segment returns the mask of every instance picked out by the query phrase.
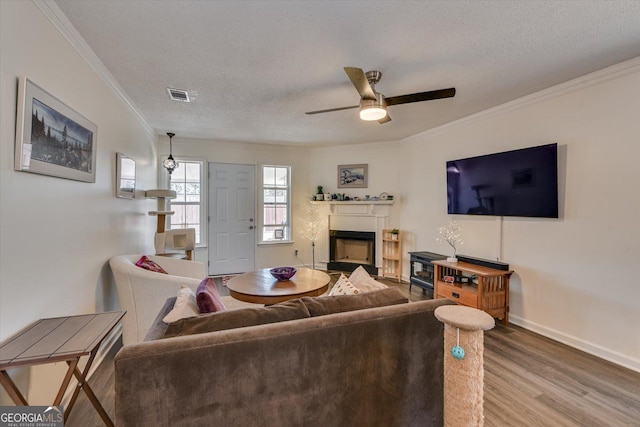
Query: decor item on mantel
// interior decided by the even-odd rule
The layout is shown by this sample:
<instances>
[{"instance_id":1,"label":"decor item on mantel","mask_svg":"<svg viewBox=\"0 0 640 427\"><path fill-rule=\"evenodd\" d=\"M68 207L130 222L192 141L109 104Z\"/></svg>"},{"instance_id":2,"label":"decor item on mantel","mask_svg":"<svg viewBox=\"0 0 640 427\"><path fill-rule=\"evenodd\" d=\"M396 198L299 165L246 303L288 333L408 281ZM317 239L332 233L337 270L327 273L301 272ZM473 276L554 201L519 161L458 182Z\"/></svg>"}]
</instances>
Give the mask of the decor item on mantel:
<instances>
[{"instance_id":1,"label":"decor item on mantel","mask_svg":"<svg viewBox=\"0 0 640 427\"><path fill-rule=\"evenodd\" d=\"M456 256L457 250L456 245L462 245L463 243L460 233L462 229L455 221L451 221L446 227L442 227L438 228L438 232L440 237L436 239L439 242L445 242L450 245L453 249L453 256L447 258L447 261L455 263L457 260Z\"/></svg>"},{"instance_id":2,"label":"decor item on mantel","mask_svg":"<svg viewBox=\"0 0 640 427\"><path fill-rule=\"evenodd\" d=\"M170 175L172 174L173 170L177 169L179 166L178 162L174 160L173 156L172 155L172 137L176 135L173 133L168 132L167 134L169 137L170 141L170 152L169 156L165 161L164 159L163 165L167 170Z\"/></svg>"},{"instance_id":3,"label":"decor item on mantel","mask_svg":"<svg viewBox=\"0 0 640 427\"><path fill-rule=\"evenodd\" d=\"M319 185L317 187L317 193L315 197L315 200L318 201L323 201L324 199L323 186Z\"/></svg>"}]
</instances>

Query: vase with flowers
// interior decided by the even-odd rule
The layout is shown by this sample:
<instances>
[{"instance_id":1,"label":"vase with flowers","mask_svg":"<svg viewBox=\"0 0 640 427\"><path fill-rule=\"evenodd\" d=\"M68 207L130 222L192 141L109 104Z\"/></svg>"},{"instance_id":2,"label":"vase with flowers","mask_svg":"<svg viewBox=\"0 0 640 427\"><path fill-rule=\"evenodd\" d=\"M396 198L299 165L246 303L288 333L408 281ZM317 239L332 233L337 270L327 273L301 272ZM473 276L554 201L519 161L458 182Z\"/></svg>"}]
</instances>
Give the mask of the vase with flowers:
<instances>
[{"instance_id":1,"label":"vase with flowers","mask_svg":"<svg viewBox=\"0 0 640 427\"><path fill-rule=\"evenodd\" d=\"M436 239L438 242L445 243L449 244L453 249L453 255L447 258L447 262L457 262L456 253L457 255L457 246L463 244L463 242L460 233L462 229L455 221L451 221L447 226L438 228L438 232L440 236Z\"/></svg>"}]
</instances>

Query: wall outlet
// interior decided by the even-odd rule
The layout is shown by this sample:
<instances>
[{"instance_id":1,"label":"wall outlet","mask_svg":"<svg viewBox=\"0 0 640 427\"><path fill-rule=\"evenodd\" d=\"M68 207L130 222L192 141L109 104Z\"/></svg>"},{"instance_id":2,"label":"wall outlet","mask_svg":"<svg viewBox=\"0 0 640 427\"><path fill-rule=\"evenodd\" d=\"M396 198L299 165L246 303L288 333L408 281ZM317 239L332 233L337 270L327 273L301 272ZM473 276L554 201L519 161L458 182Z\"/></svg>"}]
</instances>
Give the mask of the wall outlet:
<instances>
[{"instance_id":1,"label":"wall outlet","mask_svg":"<svg viewBox=\"0 0 640 427\"><path fill-rule=\"evenodd\" d=\"M294 255L297 257L299 253L299 250L298 249L294 249Z\"/></svg>"}]
</instances>

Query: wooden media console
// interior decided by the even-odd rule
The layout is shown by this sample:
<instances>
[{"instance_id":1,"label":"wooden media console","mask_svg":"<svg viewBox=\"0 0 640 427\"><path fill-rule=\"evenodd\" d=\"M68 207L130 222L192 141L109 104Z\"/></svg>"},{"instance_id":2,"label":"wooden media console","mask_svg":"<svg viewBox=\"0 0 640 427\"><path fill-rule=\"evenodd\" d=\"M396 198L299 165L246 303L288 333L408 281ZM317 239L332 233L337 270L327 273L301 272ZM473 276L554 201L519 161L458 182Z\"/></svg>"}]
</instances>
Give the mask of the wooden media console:
<instances>
[{"instance_id":1,"label":"wooden media console","mask_svg":"<svg viewBox=\"0 0 640 427\"><path fill-rule=\"evenodd\" d=\"M506 326L508 324L509 298L509 279L513 270L501 270L461 261L454 263L443 260L435 260L431 262L435 265L434 298L448 298L460 304L485 311L493 317L501 319Z\"/></svg>"}]
</instances>

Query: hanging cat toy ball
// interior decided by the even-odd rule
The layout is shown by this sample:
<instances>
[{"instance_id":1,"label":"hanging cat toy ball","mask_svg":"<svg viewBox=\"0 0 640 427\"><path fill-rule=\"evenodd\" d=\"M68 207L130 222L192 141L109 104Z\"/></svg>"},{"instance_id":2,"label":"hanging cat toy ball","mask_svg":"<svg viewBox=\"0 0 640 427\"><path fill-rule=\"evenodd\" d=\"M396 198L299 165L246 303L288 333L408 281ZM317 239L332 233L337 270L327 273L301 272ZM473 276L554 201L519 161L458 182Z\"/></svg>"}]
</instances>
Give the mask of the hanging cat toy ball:
<instances>
[{"instance_id":1,"label":"hanging cat toy ball","mask_svg":"<svg viewBox=\"0 0 640 427\"><path fill-rule=\"evenodd\" d=\"M457 360L460 360L464 359L465 355L465 351L464 350L459 344L460 332L459 334L460 330L458 327L457 332L457 345L453 347L452 346L451 352L452 356Z\"/></svg>"}]
</instances>

